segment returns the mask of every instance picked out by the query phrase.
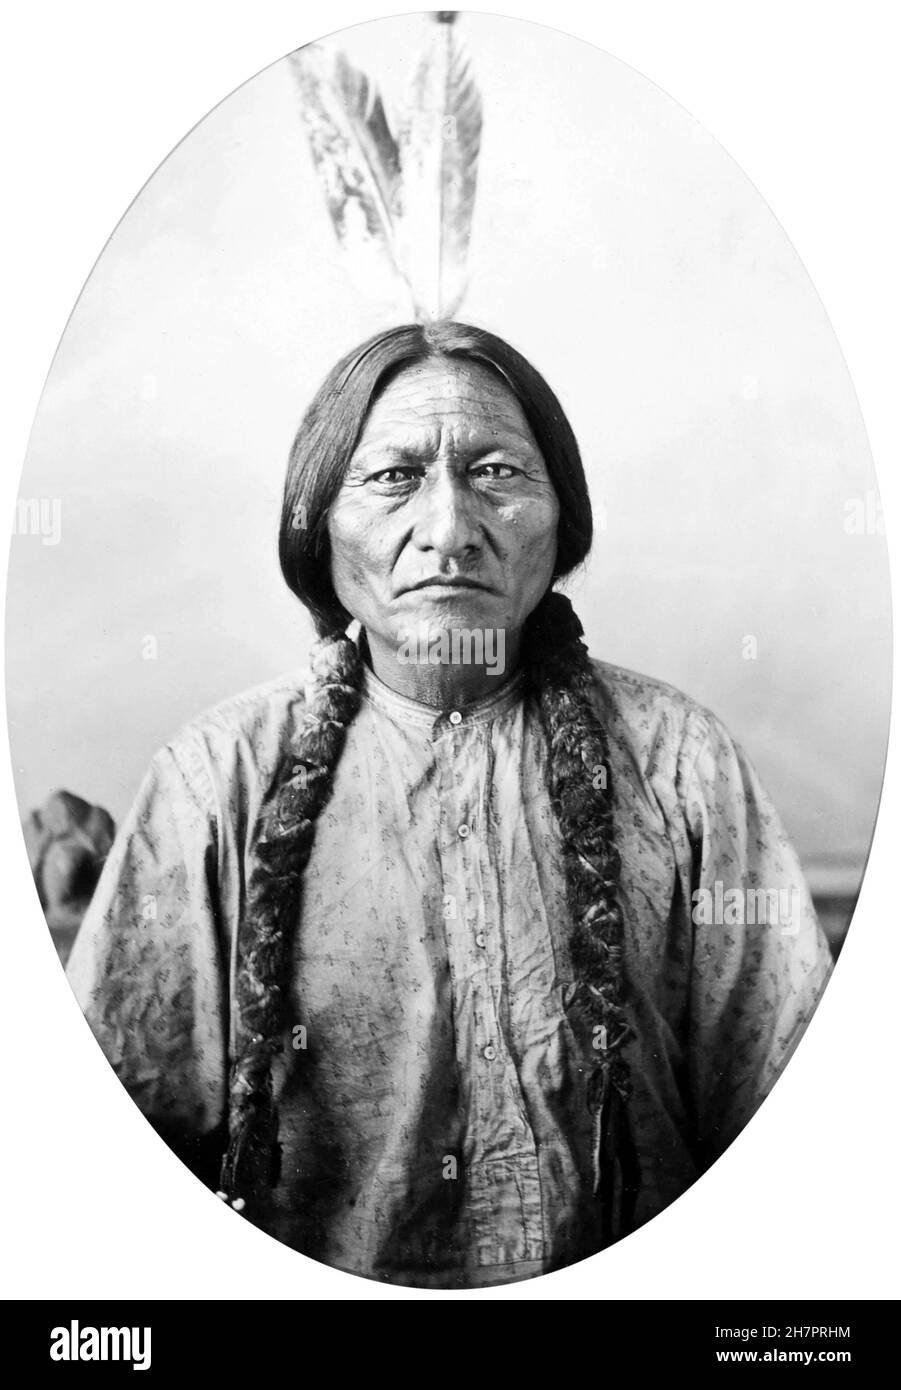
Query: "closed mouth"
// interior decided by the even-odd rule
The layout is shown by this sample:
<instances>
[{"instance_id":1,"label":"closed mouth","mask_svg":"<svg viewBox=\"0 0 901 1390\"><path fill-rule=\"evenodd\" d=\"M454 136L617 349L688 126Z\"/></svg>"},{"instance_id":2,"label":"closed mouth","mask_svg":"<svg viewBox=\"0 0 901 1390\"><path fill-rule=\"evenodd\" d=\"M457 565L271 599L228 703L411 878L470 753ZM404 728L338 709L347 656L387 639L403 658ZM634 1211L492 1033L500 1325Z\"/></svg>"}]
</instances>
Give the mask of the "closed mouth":
<instances>
[{"instance_id":1,"label":"closed mouth","mask_svg":"<svg viewBox=\"0 0 901 1390\"><path fill-rule=\"evenodd\" d=\"M494 592L488 586L472 579L464 577L433 577L409 586L404 592L419 590L427 588L439 588L452 590L467 589L480 590L484 592Z\"/></svg>"}]
</instances>

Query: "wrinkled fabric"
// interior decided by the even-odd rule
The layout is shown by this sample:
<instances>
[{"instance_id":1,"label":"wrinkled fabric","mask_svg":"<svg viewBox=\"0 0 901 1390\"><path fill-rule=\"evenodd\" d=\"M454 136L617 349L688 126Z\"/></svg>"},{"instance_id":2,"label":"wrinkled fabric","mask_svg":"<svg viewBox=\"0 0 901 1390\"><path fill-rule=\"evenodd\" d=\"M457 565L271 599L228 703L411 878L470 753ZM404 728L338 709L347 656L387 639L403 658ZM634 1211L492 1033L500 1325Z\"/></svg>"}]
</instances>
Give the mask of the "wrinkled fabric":
<instances>
[{"instance_id":1,"label":"wrinkled fabric","mask_svg":"<svg viewBox=\"0 0 901 1390\"><path fill-rule=\"evenodd\" d=\"M351 726L304 878L282 1054L273 1065L283 1156L270 1231L282 1241L332 1266L403 1284L463 1288L529 1277L572 1262L600 1248L600 1221L592 1191L593 1137L584 1095L593 1041L563 1002L573 977L560 838L545 786L546 741L518 677L463 710L439 712L390 691L367 668L361 710ZM743 752L716 718L668 685L595 661L597 707L607 732L621 870L627 1010L637 1035L625 1050L632 1082L629 1114L642 1170L635 1221L644 1223L684 1191L739 1133L772 1085L802 1033L831 970L829 951L780 820ZM110 855L68 964L69 979L100 1045L137 1104L163 1134L213 1135L226 1121L236 937L251 868L257 820L304 703L304 676L293 673L226 702L189 724L155 756ZM794 913L760 922L726 896L732 889L782 892ZM697 908L704 889L713 912Z\"/></svg>"}]
</instances>

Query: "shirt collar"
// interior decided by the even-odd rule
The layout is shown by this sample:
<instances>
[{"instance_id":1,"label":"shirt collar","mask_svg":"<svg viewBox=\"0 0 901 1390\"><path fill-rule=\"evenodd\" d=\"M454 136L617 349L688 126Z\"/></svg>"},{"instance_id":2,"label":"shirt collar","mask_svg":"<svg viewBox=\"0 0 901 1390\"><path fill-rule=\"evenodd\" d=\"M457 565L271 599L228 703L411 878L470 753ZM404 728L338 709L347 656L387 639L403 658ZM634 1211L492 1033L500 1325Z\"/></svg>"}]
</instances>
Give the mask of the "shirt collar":
<instances>
[{"instance_id":1,"label":"shirt collar","mask_svg":"<svg viewBox=\"0 0 901 1390\"><path fill-rule=\"evenodd\" d=\"M365 699L399 724L429 729L437 725L436 732L441 732L448 728L465 728L489 722L503 715L522 701L524 677L521 669L502 682L496 690L478 699L456 707L450 706L443 710L400 694L378 678L371 667L369 649L365 633L361 630L358 641L364 664L362 694Z\"/></svg>"}]
</instances>

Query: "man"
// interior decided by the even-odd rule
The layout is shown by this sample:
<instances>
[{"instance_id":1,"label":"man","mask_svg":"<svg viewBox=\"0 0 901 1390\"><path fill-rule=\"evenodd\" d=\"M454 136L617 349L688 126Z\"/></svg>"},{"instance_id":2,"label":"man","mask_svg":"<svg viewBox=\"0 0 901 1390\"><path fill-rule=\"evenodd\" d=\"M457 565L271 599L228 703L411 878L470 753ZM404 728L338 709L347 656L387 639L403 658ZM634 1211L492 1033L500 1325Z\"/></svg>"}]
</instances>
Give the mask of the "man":
<instances>
[{"instance_id":1,"label":"man","mask_svg":"<svg viewBox=\"0 0 901 1390\"><path fill-rule=\"evenodd\" d=\"M801 1035L829 974L829 958L794 853L746 758L716 718L670 687L589 658L569 602L552 588L587 557L591 540L590 505L577 445L558 401L536 370L500 338L458 323L393 328L361 345L333 369L303 420L289 461L279 549L285 580L313 615L320 637L306 684L291 675L225 703L189 725L157 755L117 840L70 960L69 976L102 1047L137 1103L174 1148L239 1210L284 1242L331 1265L393 1282L436 1287L476 1286L535 1276L602 1248L668 1205L730 1144L761 1102Z\"/></svg>"}]
</instances>

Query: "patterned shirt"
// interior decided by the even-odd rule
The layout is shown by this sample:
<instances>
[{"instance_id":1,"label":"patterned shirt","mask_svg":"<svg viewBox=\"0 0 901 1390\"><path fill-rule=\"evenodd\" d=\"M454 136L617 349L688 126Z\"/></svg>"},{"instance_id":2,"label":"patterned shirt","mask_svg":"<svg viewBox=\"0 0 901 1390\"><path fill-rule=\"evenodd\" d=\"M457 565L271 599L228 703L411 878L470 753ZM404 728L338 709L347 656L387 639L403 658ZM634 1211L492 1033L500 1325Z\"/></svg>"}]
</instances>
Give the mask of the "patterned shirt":
<instances>
[{"instance_id":1,"label":"patterned shirt","mask_svg":"<svg viewBox=\"0 0 901 1390\"><path fill-rule=\"evenodd\" d=\"M336 1268L416 1286L469 1287L529 1277L572 1262L600 1248L600 1227L593 1189L592 1121L584 1100L593 1040L566 1001L573 978L560 836L545 784L546 739L517 675L495 693L458 710L438 711L391 691L366 668L361 709L350 727L304 877L282 1054L273 1063L283 1157L270 1231L280 1240ZM747 758L716 718L670 686L595 660L597 710L607 732L624 912L624 965L634 1037L625 1050L632 1082L629 1114L642 1168L636 1220L646 1221L680 1195L738 1134L769 1090L804 1030L830 972L830 957L794 852ZM235 943L251 869L257 819L304 703L304 677L294 673L225 702L189 724L155 756L113 848L70 958L68 977L104 1052L137 1104L165 1136L221 1136L233 1042Z\"/></svg>"}]
</instances>

